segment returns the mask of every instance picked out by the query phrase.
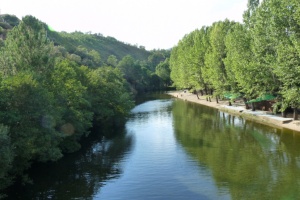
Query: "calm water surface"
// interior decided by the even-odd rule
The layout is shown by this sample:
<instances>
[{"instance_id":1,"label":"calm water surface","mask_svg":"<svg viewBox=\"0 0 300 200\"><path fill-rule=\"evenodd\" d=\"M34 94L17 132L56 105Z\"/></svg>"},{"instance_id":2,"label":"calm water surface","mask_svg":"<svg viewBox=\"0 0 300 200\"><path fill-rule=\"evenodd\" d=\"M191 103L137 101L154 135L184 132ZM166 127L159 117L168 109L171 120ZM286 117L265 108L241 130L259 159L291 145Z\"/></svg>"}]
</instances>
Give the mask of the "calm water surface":
<instances>
[{"instance_id":1,"label":"calm water surface","mask_svg":"<svg viewBox=\"0 0 300 200\"><path fill-rule=\"evenodd\" d=\"M154 100L147 101L135 107L123 130L118 130L112 133L105 133L106 137L98 137L94 136L80 152L68 156L59 162L51 164L34 166L29 174L34 184L25 187L17 186L10 188L9 199L143 199L270 199L300 199L300 134L292 131L277 129L247 121L207 107L169 98L161 98Z\"/></svg>"}]
</instances>

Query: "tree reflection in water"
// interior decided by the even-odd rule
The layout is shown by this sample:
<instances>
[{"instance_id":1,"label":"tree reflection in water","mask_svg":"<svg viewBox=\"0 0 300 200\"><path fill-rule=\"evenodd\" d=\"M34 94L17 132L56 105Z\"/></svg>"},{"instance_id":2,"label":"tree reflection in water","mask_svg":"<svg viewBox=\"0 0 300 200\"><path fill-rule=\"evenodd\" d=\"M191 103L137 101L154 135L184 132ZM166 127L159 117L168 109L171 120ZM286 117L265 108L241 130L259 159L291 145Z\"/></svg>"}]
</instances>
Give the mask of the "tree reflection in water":
<instances>
[{"instance_id":1,"label":"tree reflection in water","mask_svg":"<svg viewBox=\"0 0 300 200\"><path fill-rule=\"evenodd\" d=\"M9 189L8 194L9 199L78 199L91 199L94 194L98 193L102 186L108 181L119 177L122 173L122 160L130 150L132 145L132 137L120 132L120 131L111 138L103 137L103 136L95 134L86 141L80 151L66 156L61 160L55 163L35 164L29 172L29 176L32 180L32 184L24 186L17 184Z\"/></svg>"},{"instance_id":2,"label":"tree reflection in water","mask_svg":"<svg viewBox=\"0 0 300 200\"><path fill-rule=\"evenodd\" d=\"M173 114L176 139L193 158L198 161L200 166L207 168L219 189L220 192L225 192L230 194L232 199L298 199L300 192L300 134L289 131L269 127L244 120L241 118L232 116L207 107L181 101L175 101L173 105Z\"/></svg>"}]
</instances>

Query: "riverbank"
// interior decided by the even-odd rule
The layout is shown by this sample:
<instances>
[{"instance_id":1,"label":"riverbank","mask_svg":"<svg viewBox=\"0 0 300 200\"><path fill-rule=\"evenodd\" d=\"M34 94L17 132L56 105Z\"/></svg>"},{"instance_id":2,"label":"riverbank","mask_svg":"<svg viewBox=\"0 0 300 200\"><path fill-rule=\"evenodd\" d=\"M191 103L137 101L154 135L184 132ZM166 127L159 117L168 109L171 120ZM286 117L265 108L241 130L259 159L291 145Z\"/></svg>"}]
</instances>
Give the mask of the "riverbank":
<instances>
[{"instance_id":1,"label":"riverbank","mask_svg":"<svg viewBox=\"0 0 300 200\"><path fill-rule=\"evenodd\" d=\"M199 100L196 95L188 92L180 91L174 91L172 92L168 92L168 94L179 99L200 104L218 109L224 112L243 117L243 118L278 128L284 128L292 130L300 133L300 120L293 120L292 116L288 114L287 118L284 118L279 115L275 115L269 112L257 110L258 111L253 111L245 109L245 104L241 101L237 101L232 104L232 106L228 106L229 102L227 101L221 101L221 100L217 103L215 99L211 99L211 102L206 100L206 96L199 96Z\"/></svg>"}]
</instances>

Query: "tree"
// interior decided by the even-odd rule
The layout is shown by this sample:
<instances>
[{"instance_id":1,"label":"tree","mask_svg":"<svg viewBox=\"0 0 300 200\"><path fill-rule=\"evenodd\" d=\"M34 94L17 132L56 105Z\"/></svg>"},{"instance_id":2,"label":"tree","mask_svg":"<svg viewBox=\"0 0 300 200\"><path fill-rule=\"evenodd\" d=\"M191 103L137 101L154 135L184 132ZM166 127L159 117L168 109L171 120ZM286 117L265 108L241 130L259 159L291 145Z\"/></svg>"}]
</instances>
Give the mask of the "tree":
<instances>
[{"instance_id":1,"label":"tree","mask_svg":"<svg viewBox=\"0 0 300 200\"><path fill-rule=\"evenodd\" d=\"M281 107L281 111L283 111L288 107L292 107L294 110L294 119L298 118L297 110L300 106L300 95L299 91L300 83L300 55L299 46L298 42L300 38L298 34L300 30L299 25L299 20L297 18L297 10L299 10L299 3L291 1L283 0L285 1L274 0L270 0L268 6L270 12L273 17L271 19L270 28L272 31L272 40L277 41L275 47L277 59L276 61L276 65L274 65L274 72L282 84L279 92L282 97Z\"/></svg>"},{"instance_id":2,"label":"tree","mask_svg":"<svg viewBox=\"0 0 300 200\"><path fill-rule=\"evenodd\" d=\"M118 63L118 60L116 56L114 55L110 55L107 60L107 64L113 67L116 67Z\"/></svg>"},{"instance_id":3,"label":"tree","mask_svg":"<svg viewBox=\"0 0 300 200\"><path fill-rule=\"evenodd\" d=\"M253 39L251 47L252 48L253 56L251 66L251 68L257 72L251 75L254 83L252 85L254 93L257 96L268 93L275 94L279 91L280 84L281 84L273 70L273 68L276 64L276 46L278 43L278 38L274 38L272 30L270 25L270 21L274 17L270 11L269 0L265 0L256 10L256 12L253 18L255 23L254 27L250 29L250 33Z\"/></svg>"},{"instance_id":4,"label":"tree","mask_svg":"<svg viewBox=\"0 0 300 200\"><path fill-rule=\"evenodd\" d=\"M14 15L4 14L6 15L1 15L1 17L4 21L5 19L5 22L9 24L13 27L18 25L20 22L20 20Z\"/></svg>"},{"instance_id":5,"label":"tree","mask_svg":"<svg viewBox=\"0 0 300 200\"><path fill-rule=\"evenodd\" d=\"M208 27L203 27L199 30L195 30L192 35L193 41L193 46L191 46L190 51L188 54L190 61L191 59L190 66L191 74L189 78L190 81L189 81L192 86L193 90L206 90L206 92L208 87L206 81L205 83L203 71L205 66L205 56L209 47Z\"/></svg>"},{"instance_id":6,"label":"tree","mask_svg":"<svg viewBox=\"0 0 300 200\"><path fill-rule=\"evenodd\" d=\"M9 128L1 124L0 125L0 159L1 157L0 164L0 191L8 186L12 181L12 177L9 176L9 171L10 171L12 167L12 163L14 159L13 148L12 144L11 146L11 141L9 135ZM1 199L1 195L0 193L0 197Z\"/></svg>"},{"instance_id":7,"label":"tree","mask_svg":"<svg viewBox=\"0 0 300 200\"><path fill-rule=\"evenodd\" d=\"M22 19L19 25L10 31L1 50L0 58L2 78L0 82L0 90L1 94L0 101L1 112L0 114L1 122L10 128L9 132L10 142L13 147L13 154L16 156L12 162L13 167L10 174L22 174L23 170L29 167L31 162L34 160L42 161L55 160L59 159L62 155L58 146L61 140L61 136L55 129L54 125L58 117L53 106L54 104L54 96L48 91L49 79L54 68L53 45L47 38L46 31L44 27L45 25L32 16L27 16Z\"/></svg>"},{"instance_id":8,"label":"tree","mask_svg":"<svg viewBox=\"0 0 300 200\"><path fill-rule=\"evenodd\" d=\"M66 152L72 152L78 150L80 147L79 141L83 135L87 135L88 134L87 130L92 126L92 118L93 114L91 110L90 103L88 99L87 89L81 82L78 77L80 75L76 72L78 71L76 64L72 62L67 60L63 60L55 65L55 69L51 77L51 85L50 90L54 95L56 100L55 103L55 108L60 120L56 122L56 128L60 131L64 138L61 148Z\"/></svg>"},{"instance_id":9,"label":"tree","mask_svg":"<svg viewBox=\"0 0 300 200\"><path fill-rule=\"evenodd\" d=\"M136 89L138 88L139 84L141 84L141 66L136 63L134 59L129 55L128 55L124 57L119 62L117 68L124 74L124 78Z\"/></svg>"},{"instance_id":10,"label":"tree","mask_svg":"<svg viewBox=\"0 0 300 200\"><path fill-rule=\"evenodd\" d=\"M98 51L92 50L88 52L88 54L91 58L93 67L100 67L101 63L101 58L100 53L96 52Z\"/></svg>"},{"instance_id":11,"label":"tree","mask_svg":"<svg viewBox=\"0 0 300 200\"><path fill-rule=\"evenodd\" d=\"M30 71L32 72L41 79L47 78L53 69L54 64L53 53L53 45L47 38L47 33L45 29L45 25L32 16L27 16L22 19L19 25L10 31L5 42L5 48L2 49L2 55L0 59L1 67L1 71L5 76L14 75L20 72L25 71Z\"/></svg>"},{"instance_id":12,"label":"tree","mask_svg":"<svg viewBox=\"0 0 300 200\"><path fill-rule=\"evenodd\" d=\"M252 65L253 54L251 50L252 40L251 36L248 30L244 24L235 23L227 35L225 39L225 43L227 51L227 55L224 61L225 67L227 72L229 84L231 85L231 92L235 93L239 92L243 93L245 97L250 98L254 95L256 89L255 84L255 80L253 79L253 75L259 73L259 71L256 71L255 68L251 67Z\"/></svg>"},{"instance_id":13,"label":"tree","mask_svg":"<svg viewBox=\"0 0 300 200\"><path fill-rule=\"evenodd\" d=\"M113 116L119 117L123 117L127 115L133 105L130 94L129 89L123 76L121 71L117 68L107 67L102 67L95 70L90 71L88 75L89 84L88 87L88 92L90 97L91 107L93 108L94 116L94 122L104 122L111 119Z\"/></svg>"},{"instance_id":14,"label":"tree","mask_svg":"<svg viewBox=\"0 0 300 200\"><path fill-rule=\"evenodd\" d=\"M74 61L75 61L79 64L85 65L90 67L93 68L99 67L101 64L101 57L99 53L95 50L94 49L89 51L87 48L81 45L79 45L76 49L74 53L75 55L80 57L80 59L77 58L76 60L74 59ZM73 57L74 58L74 55Z\"/></svg>"},{"instance_id":15,"label":"tree","mask_svg":"<svg viewBox=\"0 0 300 200\"><path fill-rule=\"evenodd\" d=\"M172 50L172 52L170 58L170 67L171 71L170 76L173 82L174 86L179 89L188 88L192 87L189 81L189 77L191 76L191 72L189 69L188 61L189 62L187 55L185 52L189 50L188 49L190 44L190 36L189 38L187 34L182 40L178 42L177 46L175 46Z\"/></svg>"},{"instance_id":16,"label":"tree","mask_svg":"<svg viewBox=\"0 0 300 200\"><path fill-rule=\"evenodd\" d=\"M255 20L253 18L254 15L256 10L259 6L260 2L260 0L248 0L247 9L244 13L243 15L243 19L246 26L246 27L250 28L254 28L253 27Z\"/></svg>"},{"instance_id":17,"label":"tree","mask_svg":"<svg viewBox=\"0 0 300 200\"><path fill-rule=\"evenodd\" d=\"M171 81L170 76L169 59L167 59L163 62L162 62L156 66L156 71L155 71L158 76L163 80L164 84L165 87L169 85Z\"/></svg>"},{"instance_id":18,"label":"tree","mask_svg":"<svg viewBox=\"0 0 300 200\"><path fill-rule=\"evenodd\" d=\"M45 161L52 160L56 160L62 157L61 150L57 147L61 140L61 136L55 129L56 120L58 119L56 111L53 105L54 100L51 93L34 79L32 74L29 74L24 72L2 80L0 84L0 93L2 94L0 100L0 110L1 108L0 118L2 123L10 128L9 134L15 157L13 161L13 170L12 174L21 174L24 169L28 168L33 160Z\"/></svg>"},{"instance_id":19,"label":"tree","mask_svg":"<svg viewBox=\"0 0 300 200\"><path fill-rule=\"evenodd\" d=\"M148 57L148 61L150 64L150 66L149 71L150 69L153 73L155 71L155 67L161 62L163 62L166 58L166 57L161 51L157 50L158 51L152 51L150 56Z\"/></svg>"},{"instance_id":20,"label":"tree","mask_svg":"<svg viewBox=\"0 0 300 200\"><path fill-rule=\"evenodd\" d=\"M229 82L228 74L225 67L224 60L227 55L227 50L225 44L225 40L226 36L231 28L235 23L228 20L223 21L225 22L220 21L213 24L209 32L209 37L210 47L206 53L205 58L204 78L206 82L210 83L215 91L216 95L222 94L226 91L231 91L231 86Z\"/></svg>"}]
</instances>

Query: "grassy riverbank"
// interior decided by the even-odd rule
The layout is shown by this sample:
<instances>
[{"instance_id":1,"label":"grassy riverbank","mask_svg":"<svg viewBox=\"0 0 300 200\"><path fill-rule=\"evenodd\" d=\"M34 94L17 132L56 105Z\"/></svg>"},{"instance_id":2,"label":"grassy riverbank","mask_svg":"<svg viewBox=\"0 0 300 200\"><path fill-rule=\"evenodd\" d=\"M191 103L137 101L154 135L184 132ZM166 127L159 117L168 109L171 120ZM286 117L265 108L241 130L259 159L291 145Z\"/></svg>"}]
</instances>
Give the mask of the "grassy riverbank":
<instances>
[{"instance_id":1,"label":"grassy riverbank","mask_svg":"<svg viewBox=\"0 0 300 200\"><path fill-rule=\"evenodd\" d=\"M199 100L196 95L188 92L178 91L174 91L172 92L167 93L172 96L186 101L193 102L207 106L212 107L231 114L240 116L246 119L254 121L260 123L279 128L284 128L292 130L300 134L300 120L293 120L291 115L290 117L288 114L287 118L284 118L279 115L275 115L267 112L258 110L256 111L246 110L245 107L244 103L241 101L237 101L230 106L228 106L228 101L223 101L219 100L218 104L215 99L211 99L211 102L207 101L205 97L206 96L199 96Z\"/></svg>"}]
</instances>

